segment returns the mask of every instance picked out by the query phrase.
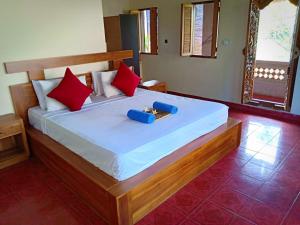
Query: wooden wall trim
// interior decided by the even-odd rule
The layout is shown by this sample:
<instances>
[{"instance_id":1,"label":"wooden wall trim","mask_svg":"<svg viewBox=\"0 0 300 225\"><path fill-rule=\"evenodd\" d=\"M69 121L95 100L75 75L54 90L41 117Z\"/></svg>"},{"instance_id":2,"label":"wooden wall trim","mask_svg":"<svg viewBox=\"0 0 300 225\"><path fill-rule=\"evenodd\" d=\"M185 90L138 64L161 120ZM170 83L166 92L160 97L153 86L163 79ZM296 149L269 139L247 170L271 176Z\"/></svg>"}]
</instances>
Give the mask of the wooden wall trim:
<instances>
[{"instance_id":1,"label":"wooden wall trim","mask_svg":"<svg viewBox=\"0 0 300 225\"><path fill-rule=\"evenodd\" d=\"M6 73L8 74L21 72L38 71L42 71L45 69L67 66L77 65L93 63L107 61L112 61L116 60L118 61L131 58L133 57L133 53L130 49L125 51L119 51L100 53L87 54L83 55L67 56L49 58L41 59L28 60L22 61L10 62L4 63Z\"/></svg>"}]
</instances>

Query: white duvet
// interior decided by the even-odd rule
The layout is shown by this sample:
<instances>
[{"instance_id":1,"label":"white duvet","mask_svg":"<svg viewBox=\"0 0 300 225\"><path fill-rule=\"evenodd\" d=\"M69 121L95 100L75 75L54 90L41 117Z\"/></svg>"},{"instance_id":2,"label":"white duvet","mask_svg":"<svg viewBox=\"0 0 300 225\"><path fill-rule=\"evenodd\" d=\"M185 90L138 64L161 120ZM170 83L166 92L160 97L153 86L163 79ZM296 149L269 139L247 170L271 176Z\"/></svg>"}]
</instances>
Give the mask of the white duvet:
<instances>
[{"instance_id":1,"label":"white duvet","mask_svg":"<svg viewBox=\"0 0 300 225\"><path fill-rule=\"evenodd\" d=\"M228 107L222 104L175 96L161 93L138 89L134 97L121 97L110 99L103 98L99 101L86 106L81 111L75 112L70 112L66 110L62 110L48 113L36 107L29 110L29 118L30 122L33 126L68 148L108 174L118 180L125 180L137 174L155 163L162 158L170 154L181 147L203 135L208 133L227 122L228 114ZM178 113L157 121L152 124L145 124L130 120L126 115L129 109L137 109L141 110L147 107L151 107L154 101L160 101L165 103L172 104L178 107Z\"/></svg>"}]
</instances>

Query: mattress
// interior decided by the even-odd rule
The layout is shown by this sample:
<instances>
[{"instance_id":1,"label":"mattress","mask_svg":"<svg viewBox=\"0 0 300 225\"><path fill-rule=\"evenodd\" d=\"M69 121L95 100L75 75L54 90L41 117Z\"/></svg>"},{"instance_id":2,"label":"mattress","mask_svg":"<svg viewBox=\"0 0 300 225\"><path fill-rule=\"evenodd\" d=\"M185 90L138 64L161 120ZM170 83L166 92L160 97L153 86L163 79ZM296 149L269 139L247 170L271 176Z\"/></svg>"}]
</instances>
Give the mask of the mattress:
<instances>
[{"instance_id":1,"label":"mattress","mask_svg":"<svg viewBox=\"0 0 300 225\"><path fill-rule=\"evenodd\" d=\"M135 175L149 167L159 160L192 141L214 130L228 121L228 107L223 104L187 98L156 92L140 89L138 89L133 97L128 97L122 96L111 98L98 97L98 99L93 99L93 104L85 105L81 111L73 112L66 110L62 110L51 112L46 112L37 107L29 109L29 120L31 125L77 154L111 176L120 181L125 180ZM151 107L154 101L160 101L165 103L172 104L178 107L178 113L154 122L153 124L145 124L130 120L126 115L129 109L136 109L141 110L147 107Z\"/></svg>"}]
</instances>

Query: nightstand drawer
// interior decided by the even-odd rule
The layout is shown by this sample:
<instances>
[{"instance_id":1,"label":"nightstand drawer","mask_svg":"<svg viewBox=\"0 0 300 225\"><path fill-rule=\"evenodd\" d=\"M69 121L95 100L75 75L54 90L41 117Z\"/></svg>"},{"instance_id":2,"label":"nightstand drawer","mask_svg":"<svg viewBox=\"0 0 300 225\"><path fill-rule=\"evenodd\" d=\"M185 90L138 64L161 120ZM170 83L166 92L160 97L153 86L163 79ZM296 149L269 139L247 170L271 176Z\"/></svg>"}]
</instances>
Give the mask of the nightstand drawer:
<instances>
[{"instance_id":1,"label":"nightstand drawer","mask_svg":"<svg viewBox=\"0 0 300 225\"><path fill-rule=\"evenodd\" d=\"M8 126L0 126L0 139L10 136L17 134L22 132L22 128L20 123L14 123L16 124L12 124Z\"/></svg>"}]
</instances>

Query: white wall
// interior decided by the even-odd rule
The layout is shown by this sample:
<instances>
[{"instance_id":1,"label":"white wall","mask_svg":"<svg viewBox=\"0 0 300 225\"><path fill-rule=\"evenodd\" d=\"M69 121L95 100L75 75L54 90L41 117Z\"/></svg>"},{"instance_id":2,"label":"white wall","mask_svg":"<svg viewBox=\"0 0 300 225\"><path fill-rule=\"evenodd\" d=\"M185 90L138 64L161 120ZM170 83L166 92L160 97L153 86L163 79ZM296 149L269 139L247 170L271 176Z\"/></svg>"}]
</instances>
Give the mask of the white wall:
<instances>
[{"instance_id":1,"label":"white wall","mask_svg":"<svg viewBox=\"0 0 300 225\"><path fill-rule=\"evenodd\" d=\"M0 86L0 115L13 112L9 91L9 85L27 82L27 78L25 74L19 74L7 75L4 70L3 63L11 61L40 58L70 55L98 52L104 52L106 51L101 0L53 0L49 1L33 0L0 0Z\"/></svg>"},{"instance_id":2,"label":"white wall","mask_svg":"<svg viewBox=\"0 0 300 225\"><path fill-rule=\"evenodd\" d=\"M300 115L300 58L299 60L298 67L295 83L294 93L293 98L292 107L291 111L292 113Z\"/></svg>"},{"instance_id":3,"label":"white wall","mask_svg":"<svg viewBox=\"0 0 300 225\"><path fill-rule=\"evenodd\" d=\"M167 82L170 90L206 97L236 102L240 102L242 85L244 58L242 51L245 45L246 39L248 16L249 0L221 0L220 24L219 29L219 47L217 59L210 59L183 57L179 56L180 50L181 8L181 3L187 2L183 0L174 0L170 1L160 0L131 0L131 8L143 8L155 6L158 7L159 21L159 56L145 55L142 56L143 70L143 75L145 79L159 79ZM224 40L229 40L229 46L222 44ZM168 44L163 43L165 39L168 39Z\"/></svg>"},{"instance_id":4,"label":"white wall","mask_svg":"<svg viewBox=\"0 0 300 225\"><path fill-rule=\"evenodd\" d=\"M103 13L104 17L111 16L117 16L124 13L124 11L129 10L130 10L130 0L102 0L103 4Z\"/></svg>"}]
</instances>

